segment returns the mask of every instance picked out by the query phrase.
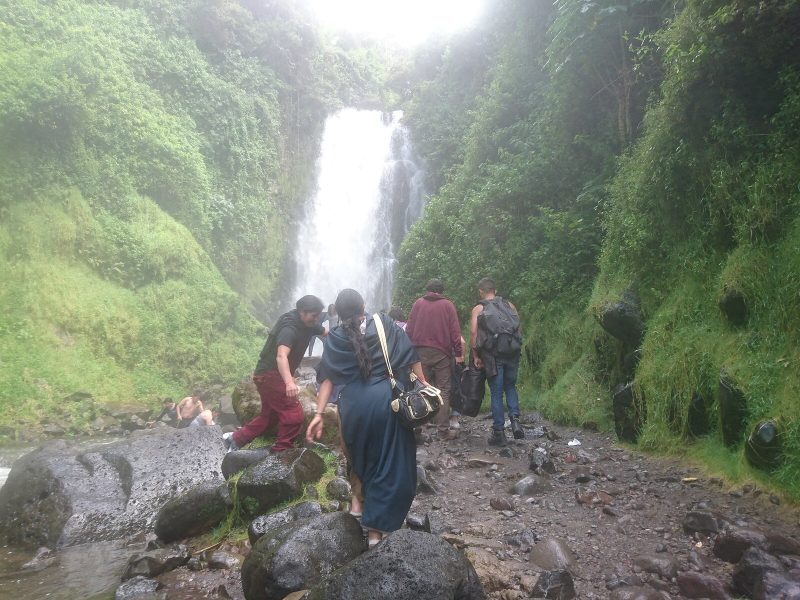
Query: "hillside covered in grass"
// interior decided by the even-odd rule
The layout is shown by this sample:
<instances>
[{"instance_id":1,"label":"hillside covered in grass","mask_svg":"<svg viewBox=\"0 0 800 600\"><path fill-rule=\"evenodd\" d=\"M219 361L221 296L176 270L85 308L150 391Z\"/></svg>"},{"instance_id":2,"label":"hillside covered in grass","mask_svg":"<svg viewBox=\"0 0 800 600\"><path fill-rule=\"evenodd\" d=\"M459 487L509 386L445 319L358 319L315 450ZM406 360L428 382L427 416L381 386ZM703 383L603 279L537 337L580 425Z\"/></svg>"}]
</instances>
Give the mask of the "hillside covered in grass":
<instances>
[{"instance_id":1,"label":"hillside covered in grass","mask_svg":"<svg viewBox=\"0 0 800 600\"><path fill-rule=\"evenodd\" d=\"M800 496L800 338L800 3L794 0L755 2L736 0L603 0L511 1L493 4L482 27L449 43L421 50L408 68L407 115L422 154L428 157L434 197L402 247L396 301L407 306L431 276L441 277L465 315L476 299L475 283L490 274L522 313L526 334L523 363L526 398L546 414L561 421L612 428L612 393L627 384L639 419L635 436L645 448L687 452L736 477L767 477L745 465L744 440L760 419L776 420L783 454L770 477L792 495ZM600 324L623 298L642 325L638 334L621 341Z\"/></svg>"},{"instance_id":2,"label":"hillside covered in grass","mask_svg":"<svg viewBox=\"0 0 800 600\"><path fill-rule=\"evenodd\" d=\"M263 339L262 322L273 317L293 267L286 236L308 196L324 118L334 108L377 98L378 61L364 48L342 48L322 38L301 6L289 1L167 1L14 0L0 2L0 406L0 424L21 427L44 420L79 422L94 418L82 406L60 400L76 391L88 391L99 404L153 404L158 396L180 396L195 384L230 383L250 371Z\"/></svg>"}]
</instances>

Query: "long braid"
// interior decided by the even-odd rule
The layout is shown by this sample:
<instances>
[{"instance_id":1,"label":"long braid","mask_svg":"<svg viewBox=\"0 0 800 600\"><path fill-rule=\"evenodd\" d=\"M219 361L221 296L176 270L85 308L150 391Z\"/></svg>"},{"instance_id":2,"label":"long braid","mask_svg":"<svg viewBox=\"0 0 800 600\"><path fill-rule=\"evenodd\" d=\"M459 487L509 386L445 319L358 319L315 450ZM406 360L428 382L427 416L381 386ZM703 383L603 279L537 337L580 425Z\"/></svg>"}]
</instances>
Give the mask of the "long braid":
<instances>
[{"instance_id":1,"label":"long braid","mask_svg":"<svg viewBox=\"0 0 800 600\"><path fill-rule=\"evenodd\" d=\"M336 300L335 307L340 319L340 325L350 340L359 365L360 371L363 379L368 379L371 373L372 367L371 360L366 342L360 328L361 320L364 313L364 300L358 292L352 289L345 289L340 292Z\"/></svg>"},{"instance_id":2,"label":"long braid","mask_svg":"<svg viewBox=\"0 0 800 600\"><path fill-rule=\"evenodd\" d=\"M352 344L359 366L362 378L366 380L370 377L372 366L368 348L360 327L360 317L353 317L342 324L345 331Z\"/></svg>"}]
</instances>

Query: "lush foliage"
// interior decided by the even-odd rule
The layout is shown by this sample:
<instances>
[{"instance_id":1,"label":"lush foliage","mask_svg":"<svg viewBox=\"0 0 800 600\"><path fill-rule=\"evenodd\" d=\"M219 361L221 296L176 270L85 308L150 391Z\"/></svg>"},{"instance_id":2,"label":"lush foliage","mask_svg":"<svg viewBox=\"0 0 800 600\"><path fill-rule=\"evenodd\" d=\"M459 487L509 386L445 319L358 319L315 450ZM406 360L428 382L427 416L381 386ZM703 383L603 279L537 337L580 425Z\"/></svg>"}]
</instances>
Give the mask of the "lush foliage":
<instances>
[{"instance_id":1,"label":"lush foliage","mask_svg":"<svg viewBox=\"0 0 800 600\"><path fill-rule=\"evenodd\" d=\"M137 402L184 391L192 383L234 381L249 370L259 343L259 328L247 311L264 320L276 311L291 261L286 235L307 199L324 116L341 102L375 101L382 71L376 50L331 45L317 34L302 6L290 1L208 0L60 0L44 3L31 0L0 0L0 343L0 403L3 422L49 414L59 398L77 389L87 389L101 402Z\"/></svg>"},{"instance_id":2,"label":"lush foliage","mask_svg":"<svg viewBox=\"0 0 800 600\"><path fill-rule=\"evenodd\" d=\"M800 92L800 56L796 34L800 5L797 1L691 0L680 4L661 0L524 2L509 0L497 4L482 30L451 42L436 58L422 52L409 72L419 79L408 102L408 119L431 161L433 194L424 220L411 232L401 251L397 302L407 305L430 276L441 276L465 315L475 298L474 285L481 276L491 275L522 311L527 333L524 361L527 387L536 406L565 421L609 423L612 386L625 381L620 364L621 345L599 328L594 315L628 288L640 294L647 330L634 383L648 410L642 443L661 450L684 446L688 400L696 391L706 398L713 416L720 371L724 369L746 392L750 426L764 416L780 419L787 454L777 480L796 495L800 457L800 431L796 418L798 339L798 199ZM742 292L751 316L743 328L728 324L716 304L728 289ZM462 68L463 58L481 54L475 70Z\"/></svg>"}]
</instances>

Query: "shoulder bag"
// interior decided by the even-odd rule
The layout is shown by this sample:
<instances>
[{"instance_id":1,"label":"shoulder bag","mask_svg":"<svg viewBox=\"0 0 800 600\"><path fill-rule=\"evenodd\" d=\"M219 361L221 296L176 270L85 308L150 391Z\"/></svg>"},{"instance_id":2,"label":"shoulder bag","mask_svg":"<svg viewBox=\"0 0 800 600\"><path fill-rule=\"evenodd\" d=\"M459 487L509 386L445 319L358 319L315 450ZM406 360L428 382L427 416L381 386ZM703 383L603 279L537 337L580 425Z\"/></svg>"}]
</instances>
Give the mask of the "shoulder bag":
<instances>
[{"instance_id":1,"label":"shoulder bag","mask_svg":"<svg viewBox=\"0 0 800 600\"><path fill-rule=\"evenodd\" d=\"M402 390L398 385L393 373L389 358L385 330L380 315L376 313L373 316L384 357L392 389L393 398L390 403L391 409L396 415L402 426L411 430L433 420L443 404L440 390L432 386L422 384L412 372L410 376L412 385L410 390Z\"/></svg>"}]
</instances>

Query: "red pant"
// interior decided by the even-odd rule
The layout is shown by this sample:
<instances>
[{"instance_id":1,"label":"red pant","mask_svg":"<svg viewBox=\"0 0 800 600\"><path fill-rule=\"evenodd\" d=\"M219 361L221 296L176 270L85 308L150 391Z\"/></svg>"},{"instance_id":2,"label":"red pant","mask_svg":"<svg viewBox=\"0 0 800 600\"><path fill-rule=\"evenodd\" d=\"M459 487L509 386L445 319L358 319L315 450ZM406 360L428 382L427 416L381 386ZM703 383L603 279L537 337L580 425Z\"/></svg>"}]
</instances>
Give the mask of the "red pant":
<instances>
[{"instance_id":1,"label":"red pant","mask_svg":"<svg viewBox=\"0 0 800 600\"><path fill-rule=\"evenodd\" d=\"M277 440L272 447L272 451L282 451L293 447L293 443L300 433L304 422L304 414L300 401L288 397L285 392L285 384L277 370L272 370L264 374L254 375L253 380L261 398L261 413L242 427L233 433L233 439L236 445L240 448L268 430L278 423Z\"/></svg>"}]
</instances>

